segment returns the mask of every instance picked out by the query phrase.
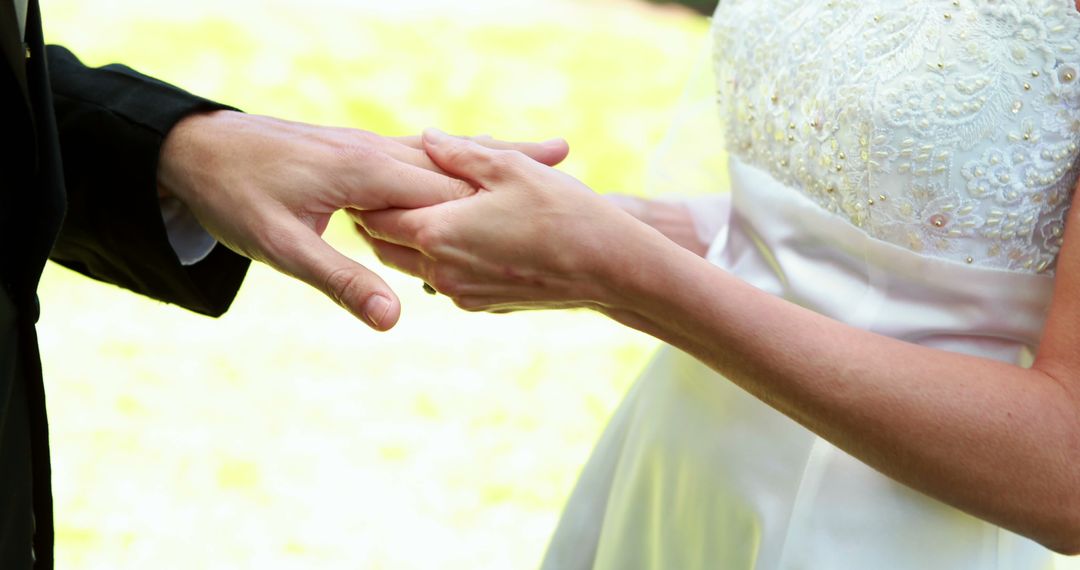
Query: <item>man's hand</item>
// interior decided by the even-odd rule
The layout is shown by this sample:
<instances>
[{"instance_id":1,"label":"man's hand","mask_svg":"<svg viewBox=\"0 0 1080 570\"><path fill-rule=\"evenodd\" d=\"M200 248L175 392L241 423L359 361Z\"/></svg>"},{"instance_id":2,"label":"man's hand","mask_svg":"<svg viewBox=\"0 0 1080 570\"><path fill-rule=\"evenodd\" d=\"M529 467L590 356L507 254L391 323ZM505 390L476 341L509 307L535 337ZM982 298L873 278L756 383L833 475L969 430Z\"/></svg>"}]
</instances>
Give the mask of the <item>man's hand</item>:
<instances>
[{"instance_id":1,"label":"man's hand","mask_svg":"<svg viewBox=\"0 0 1080 570\"><path fill-rule=\"evenodd\" d=\"M392 139L357 130L316 126L227 111L189 116L174 127L163 144L158 169L159 192L179 198L218 241L236 252L269 265L316 288L377 330L388 330L399 320L401 302L380 277L330 247L321 237L333 212L342 209L365 211L389 208L418 208L473 195L473 186L441 171L420 148L419 137ZM557 164L569 152L564 141L516 145L487 140L485 146L517 149L546 164Z\"/></svg>"}]
</instances>

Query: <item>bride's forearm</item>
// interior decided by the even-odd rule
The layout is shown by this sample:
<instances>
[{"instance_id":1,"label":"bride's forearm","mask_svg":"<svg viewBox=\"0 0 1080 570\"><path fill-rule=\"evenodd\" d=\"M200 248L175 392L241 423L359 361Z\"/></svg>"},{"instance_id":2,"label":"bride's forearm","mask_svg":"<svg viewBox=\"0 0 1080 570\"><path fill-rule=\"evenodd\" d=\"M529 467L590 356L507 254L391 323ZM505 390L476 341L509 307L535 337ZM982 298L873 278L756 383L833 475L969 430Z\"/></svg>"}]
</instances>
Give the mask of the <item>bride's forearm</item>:
<instances>
[{"instance_id":1,"label":"bride's forearm","mask_svg":"<svg viewBox=\"0 0 1080 570\"><path fill-rule=\"evenodd\" d=\"M498 153L446 136L425 137L425 147L435 163L449 172L482 183L486 191L430 208L368 212L361 218L383 260L425 280L468 310L504 310L590 306L685 350L769 404L860 459L897 480L980 517L1029 536L1059 551L1080 551L1080 399L1080 335L1072 325L1080 314L1080 251L1072 255L1069 243L1062 248L1052 310L1036 368L1027 370L1009 364L921 347L844 325L759 290L733 277L602 199L578 181L514 154Z\"/></svg>"},{"instance_id":2,"label":"bride's forearm","mask_svg":"<svg viewBox=\"0 0 1080 570\"><path fill-rule=\"evenodd\" d=\"M1080 438L1080 408L1069 385L1042 371L915 345L845 325L759 290L682 249L642 235L636 246L627 246L625 257L650 270L609 275L619 293L604 310L616 320L664 340L690 353L760 399L866 463L905 484L977 516L1030 537L1060 552L1080 551Z\"/></svg>"}]
</instances>

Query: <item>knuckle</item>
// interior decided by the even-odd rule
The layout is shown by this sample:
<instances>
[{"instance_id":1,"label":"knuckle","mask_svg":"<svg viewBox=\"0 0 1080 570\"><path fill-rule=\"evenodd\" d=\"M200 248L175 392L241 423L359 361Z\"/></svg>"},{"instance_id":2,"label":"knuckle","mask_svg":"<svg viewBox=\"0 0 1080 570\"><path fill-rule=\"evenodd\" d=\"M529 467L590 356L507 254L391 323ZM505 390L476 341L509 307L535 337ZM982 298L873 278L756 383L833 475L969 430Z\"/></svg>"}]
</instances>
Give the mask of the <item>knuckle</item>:
<instances>
[{"instance_id":1,"label":"knuckle","mask_svg":"<svg viewBox=\"0 0 1080 570\"><path fill-rule=\"evenodd\" d=\"M357 293L362 284L361 276L350 268L345 267L341 267L332 270L328 273L324 282L324 291L340 304L345 305L347 299Z\"/></svg>"},{"instance_id":2,"label":"knuckle","mask_svg":"<svg viewBox=\"0 0 1080 570\"><path fill-rule=\"evenodd\" d=\"M505 170L513 166L513 162L511 156L510 151L498 151L490 154L488 158L487 164L491 167L497 170Z\"/></svg>"},{"instance_id":3,"label":"knuckle","mask_svg":"<svg viewBox=\"0 0 1080 570\"><path fill-rule=\"evenodd\" d=\"M415 241L418 247L423 251L431 251L442 245L444 238L443 232L437 225L427 225L415 231Z\"/></svg>"},{"instance_id":4,"label":"knuckle","mask_svg":"<svg viewBox=\"0 0 1080 570\"><path fill-rule=\"evenodd\" d=\"M379 135L371 131L360 129L354 130L354 135L357 143L369 146L374 147L382 143L384 139Z\"/></svg>"},{"instance_id":5,"label":"knuckle","mask_svg":"<svg viewBox=\"0 0 1080 570\"><path fill-rule=\"evenodd\" d=\"M473 143L465 141L461 141L457 144L452 145L448 152L449 157L453 162L460 163L469 163L476 162L479 158Z\"/></svg>"},{"instance_id":6,"label":"knuckle","mask_svg":"<svg viewBox=\"0 0 1080 570\"><path fill-rule=\"evenodd\" d=\"M516 166L525 165L533 160L523 151L521 147L516 148L505 151L509 161Z\"/></svg>"},{"instance_id":7,"label":"knuckle","mask_svg":"<svg viewBox=\"0 0 1080 570\"><path fill-rule=\"evenodd\" d=\"M348 163L356 163L368 165L377 163L385 159L384 153L378 149L375 145L364 142L353 141L353 142L338 146L336 150L339 158Z\"/></svg>"},{"instance_id":8,"label":"knuckle","mask_svg":"<svg viewBox=\"0 0 1080 570\"><path fill-rule=\"evenodd\" d=\"M458 143L458 147L461 153L469 159L473 161L483 160L489 155L490 150L477 142L472 140L463 140Z\"/></svg>"},{"instance_id":9,"label":"knuckle","mask_svg":"<svg viewBox=\"0 0 1080 570\"><path fill-rule=\"evenodd\" d=\"M282 226L271 224L266 224L249 228L249 232L255 237L255 241L260 252L249 252L257 254L253 257L262 260L267 260L276 265L283 260L293 256L296 246L296 239L292 232Z\"/></svg>"},{"instance_id":10,"label":"knuckle","mask_svg":"<svg viewBox=\"0 0 1080 570\"><path fill-rule=\"evenodd\" d=\"M447 178L447 195L453 199L462 198L475 194L476 191L474 187L460 179L454 178Z\"/></svg>"},{"instance_id":11,"label":"knuckle","mask_svg":"<svg viewBox=\"0 0 1080 570\"><path fill-rule=\"evenodd\" d=\"M504 151L499 151L492 156L489 165L496 173L504 173L512 172L519 168L527 158L524 154L516 150L506 150Z\"/></svg>"}]
</instances>

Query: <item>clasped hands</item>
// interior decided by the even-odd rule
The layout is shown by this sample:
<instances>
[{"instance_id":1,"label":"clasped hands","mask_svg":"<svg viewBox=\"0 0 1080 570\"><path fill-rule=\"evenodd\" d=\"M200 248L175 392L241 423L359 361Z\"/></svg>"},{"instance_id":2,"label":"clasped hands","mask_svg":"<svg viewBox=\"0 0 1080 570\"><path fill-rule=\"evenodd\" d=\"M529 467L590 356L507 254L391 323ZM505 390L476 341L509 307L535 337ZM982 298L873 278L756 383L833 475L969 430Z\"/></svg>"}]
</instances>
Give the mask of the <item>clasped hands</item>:
<instances>
[{"instance_id":1,"label":"clasped hands","mask_svg":"<svg viewBox=\"0 0 1080 570\"><path fill-rule=\"evenodd\" d=\"M499 312L533 309L588 307L597 308L612 299L612 284L619 282L618 265L612 263L634 227L642 225L624 211L567 174L544 165L518 151L488 148L477 142L450 136L432 128L424 132L421 143L429 158L444 171L469 183L475 191L461 198L426 207L410 209L400 208L351 213L360 231L383 263L423 280L465 310Z\"/></svg>"},{"instance_id":2,"label":"clasped hands","mask_svg":"<svg viewBox=\"0 0 1080 570\"><path fill-rule=\"evenodd\" d=\"M616 301L623 269L633 263L635 237L647 236L649 227L570 176L549 167L564 160L569 149L562 139L543 143L508 143L487 138L466 140L429 129L422 137L390 138L352 129L322 127L227 111L190 116L174 127L163 144L158 169L159 194L178 197L220 244L310 284L377 330L388 330L398 321L401 307L396 295L379 276L330 247L321 237L334 211L346 209L383 263L420 278L465 309L497 311L543 308L600 307Z\"/></svg>"}]
</instances>

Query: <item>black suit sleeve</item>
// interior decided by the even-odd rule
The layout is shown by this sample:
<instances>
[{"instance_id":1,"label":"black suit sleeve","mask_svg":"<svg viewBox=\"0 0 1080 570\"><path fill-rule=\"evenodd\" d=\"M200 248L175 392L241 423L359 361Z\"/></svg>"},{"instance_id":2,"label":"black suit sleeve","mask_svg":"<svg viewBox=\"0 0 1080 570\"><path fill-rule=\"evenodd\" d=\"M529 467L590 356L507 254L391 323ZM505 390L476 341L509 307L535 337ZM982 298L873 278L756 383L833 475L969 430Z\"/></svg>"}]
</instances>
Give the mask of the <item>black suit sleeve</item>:
<instances>
[{"instance_id":1,"label":"black suit sleeve","mask_svg":"<svg viewBox=\"0 0 1080 570\"><path fill-rule=\"evenodd\" d=\"M229 108L198 97L120 65L91 68L85 66L68 50L59 46L47 46L47 58L60 140L68 207L61 233L51 255L55 261L89 276L203 314L218 316L228 308L244 277L249 261L218 244L205 260L190 266L183 266L169 244L161 214L156 183L158 156L165 136L178 121L190 113Z\"/></svg>"}]
</instances>

